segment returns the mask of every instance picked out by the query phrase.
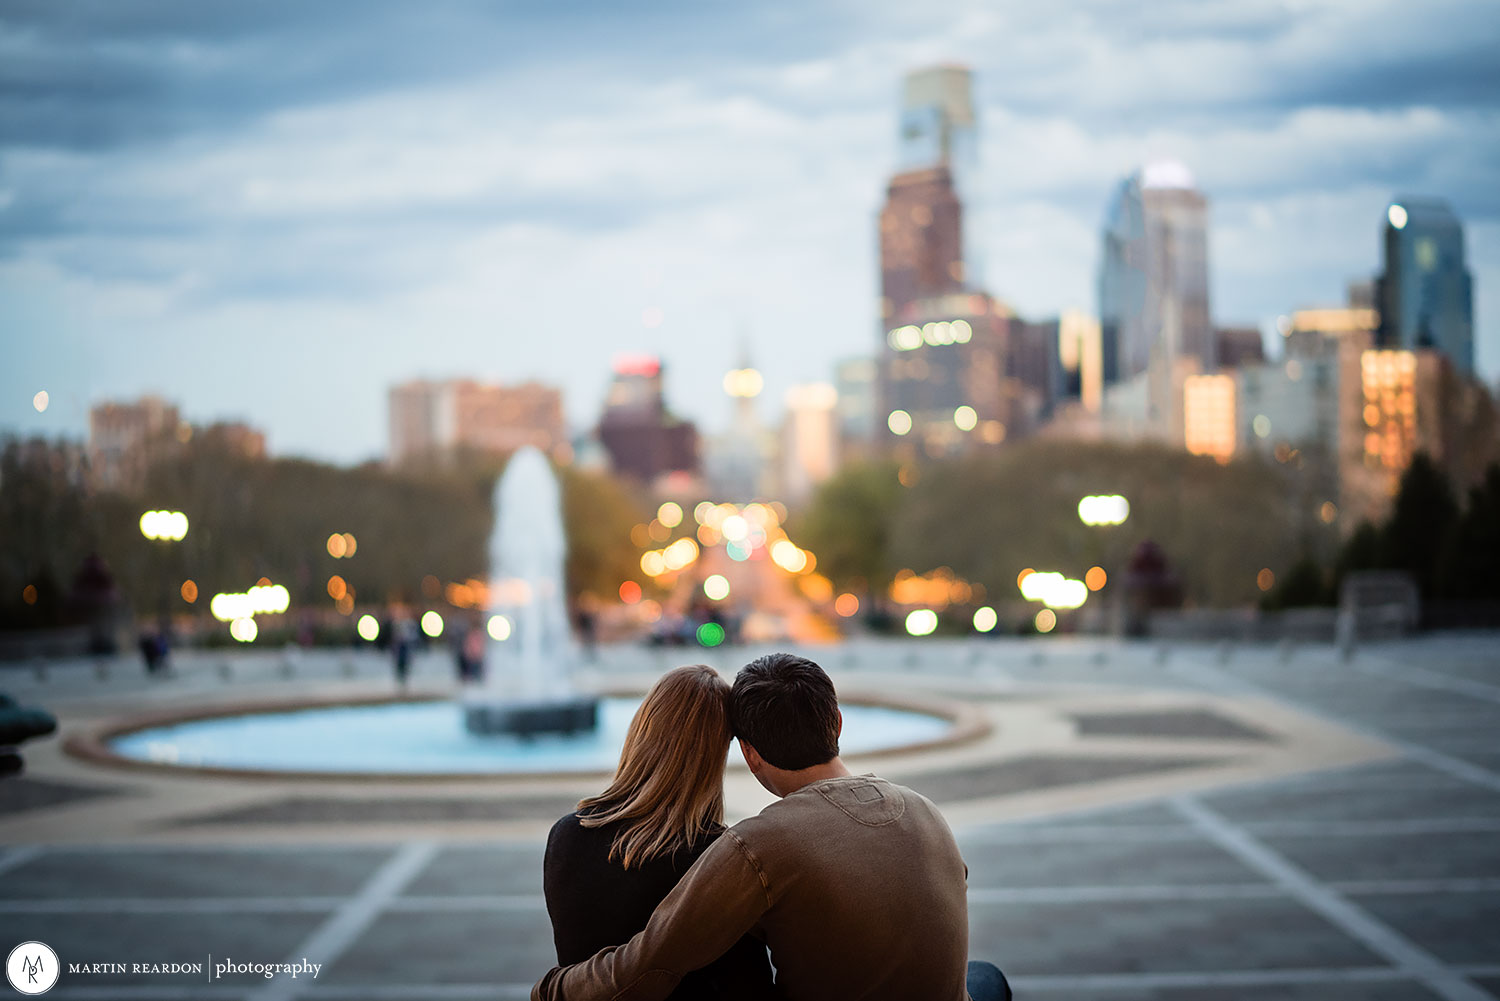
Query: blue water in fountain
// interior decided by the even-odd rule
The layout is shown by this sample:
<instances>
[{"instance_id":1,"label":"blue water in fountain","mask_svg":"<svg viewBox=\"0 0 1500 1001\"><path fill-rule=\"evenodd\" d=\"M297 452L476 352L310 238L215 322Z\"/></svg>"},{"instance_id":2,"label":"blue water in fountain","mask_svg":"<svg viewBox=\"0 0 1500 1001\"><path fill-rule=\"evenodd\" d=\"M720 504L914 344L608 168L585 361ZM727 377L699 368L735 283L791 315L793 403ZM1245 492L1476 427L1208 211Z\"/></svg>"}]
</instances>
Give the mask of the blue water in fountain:
<instances>
[{"instance_id":1,"label":"blue water in fountain","mask_svg":"<svg viewBox=\"0 0 1500 1001\"><path fill-rule=\"evenodd\" d=\"M598 730L583 735L523 737L470 734L450 701L316 708L195 720L133 732L111 739L110 747L131 759L178 765L297 772L506 775L545 772L609 772L615 767L628 726L641 699L612 697L600 701ZM848 704L842 706L845 725L840 748L846 756L942 738L953 726L947 719L918 712Z\"/></svg>"}]
</instances>

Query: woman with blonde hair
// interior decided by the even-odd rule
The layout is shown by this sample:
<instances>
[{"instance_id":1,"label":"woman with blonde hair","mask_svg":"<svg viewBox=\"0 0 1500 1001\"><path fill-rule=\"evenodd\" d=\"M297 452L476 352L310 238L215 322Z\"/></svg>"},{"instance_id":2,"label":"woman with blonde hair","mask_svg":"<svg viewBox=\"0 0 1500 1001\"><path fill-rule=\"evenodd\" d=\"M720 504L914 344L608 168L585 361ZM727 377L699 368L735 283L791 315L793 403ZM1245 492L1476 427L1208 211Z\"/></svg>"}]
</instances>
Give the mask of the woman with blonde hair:
<instances>
[{"instance_id":1,"label":"woman with blonde hair","mask_svg":"<svg viewBox=\"0 0 1500 1001\"><path fill-rule=\"evenodd\" d=\"M544 864L544 892L560 967L585 961L604 948L622 945L645 927L654 909L723 830L723 774L732 734L728 709L730 685L711 668L695 664L670 670L653 685L630 724L613 781L601 794L583 799L575 812L560 819L549 833ZM747 936L716 962L684 977L670 997L671 1001L716 1001L772 995L770 970L764 945Z\"/></svg>"}]
</instances>

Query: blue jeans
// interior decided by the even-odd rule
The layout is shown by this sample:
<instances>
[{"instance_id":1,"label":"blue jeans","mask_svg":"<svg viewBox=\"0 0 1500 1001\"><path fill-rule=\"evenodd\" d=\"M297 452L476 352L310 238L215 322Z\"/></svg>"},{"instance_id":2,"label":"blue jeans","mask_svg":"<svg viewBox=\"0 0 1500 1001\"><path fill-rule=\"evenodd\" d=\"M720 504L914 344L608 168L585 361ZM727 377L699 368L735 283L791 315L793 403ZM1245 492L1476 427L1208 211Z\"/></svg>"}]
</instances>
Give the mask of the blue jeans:
<instances>
[{"instance_id":1,"label":"blue jeans","mask_svg":"<svg viewBox=\"0 0 1500 1001\"><path fill-rule=\"evenodd\" d=\"M967 990L973 1001L1011 1001L1012 995L1008 983L998 967L991 963L980 961L969 961L967 968Z\"/></svg>"}]
</instances>

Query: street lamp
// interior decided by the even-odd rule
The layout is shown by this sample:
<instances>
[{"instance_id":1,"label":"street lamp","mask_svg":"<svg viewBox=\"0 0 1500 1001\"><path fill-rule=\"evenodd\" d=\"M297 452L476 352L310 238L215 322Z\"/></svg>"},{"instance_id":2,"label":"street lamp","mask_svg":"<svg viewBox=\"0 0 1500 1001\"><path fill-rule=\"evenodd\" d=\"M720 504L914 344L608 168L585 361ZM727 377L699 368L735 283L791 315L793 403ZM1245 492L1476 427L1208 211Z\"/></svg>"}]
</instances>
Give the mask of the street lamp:
<instances>
[{"instance_id":1,"label":"street lamp","mask_svg":"<svg viewBox=\"0 0 1500 1001\"><path fill-rule=\"evenodd\" d=\"M140 531L145 539L165 543L180 542L188 534L189 524L187 516L179 511L151 510L143 513L139 520ZM148 672L153 674L165 665L169 644L171 594L174 589L169 581L163 587L158 632L154 635L143 635L140 640L142 652ZM168 569L164 564L164 559L157 559L158 570L165 576Z\"/></svg>"}]
</instances>

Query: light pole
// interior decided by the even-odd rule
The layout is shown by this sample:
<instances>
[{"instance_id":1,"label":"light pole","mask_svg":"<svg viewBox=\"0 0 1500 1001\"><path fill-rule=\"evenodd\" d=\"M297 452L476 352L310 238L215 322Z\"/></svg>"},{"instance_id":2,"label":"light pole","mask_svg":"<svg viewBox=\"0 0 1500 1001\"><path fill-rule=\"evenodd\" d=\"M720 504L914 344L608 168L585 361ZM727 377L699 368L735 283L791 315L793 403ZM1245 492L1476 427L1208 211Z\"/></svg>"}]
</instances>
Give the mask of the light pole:
<instances>
[{"instance_id":1,"label":"light pole","mask_svg":"<svg viewBox=\"0 0 1500 1001\"><path fill-rule=\"evenodd\" d=\"M182 541L188 533L189 523L186 515L180 511L153 510L142 513L139 522L140 532L146 540L160 543L163 551L168 544ZM171 582L167 581L164 586L157 632L153 635L143 635L140 639L141 648L148 672L154 674L164 667L169 648L170 622ZM164 555L155 560L158 569L164 577L169 569Z\"/></svg>"},{"instance_id":2,"label":"light pole","mask_svg":"<svg viewBox=\"0 0 1500 1001\"><path fill-rule=\"evenodd\" d=\"M1130 513L1130 504L1124 496L1116 494L1084 496L1078 503L1077 510L1080 521L1086 526L1105 529L1116 527L1128 520ZM1099 549L1089 548L1102 554L1087 571L1084 578L1088 590L1092 592L1100 591L1106 584L1110 574L1119 571L1109 571L1103 564L1112 561L1107 540ZM1105 615L1110 602L1105 601Z\"/></svg>"}]
</instances>

